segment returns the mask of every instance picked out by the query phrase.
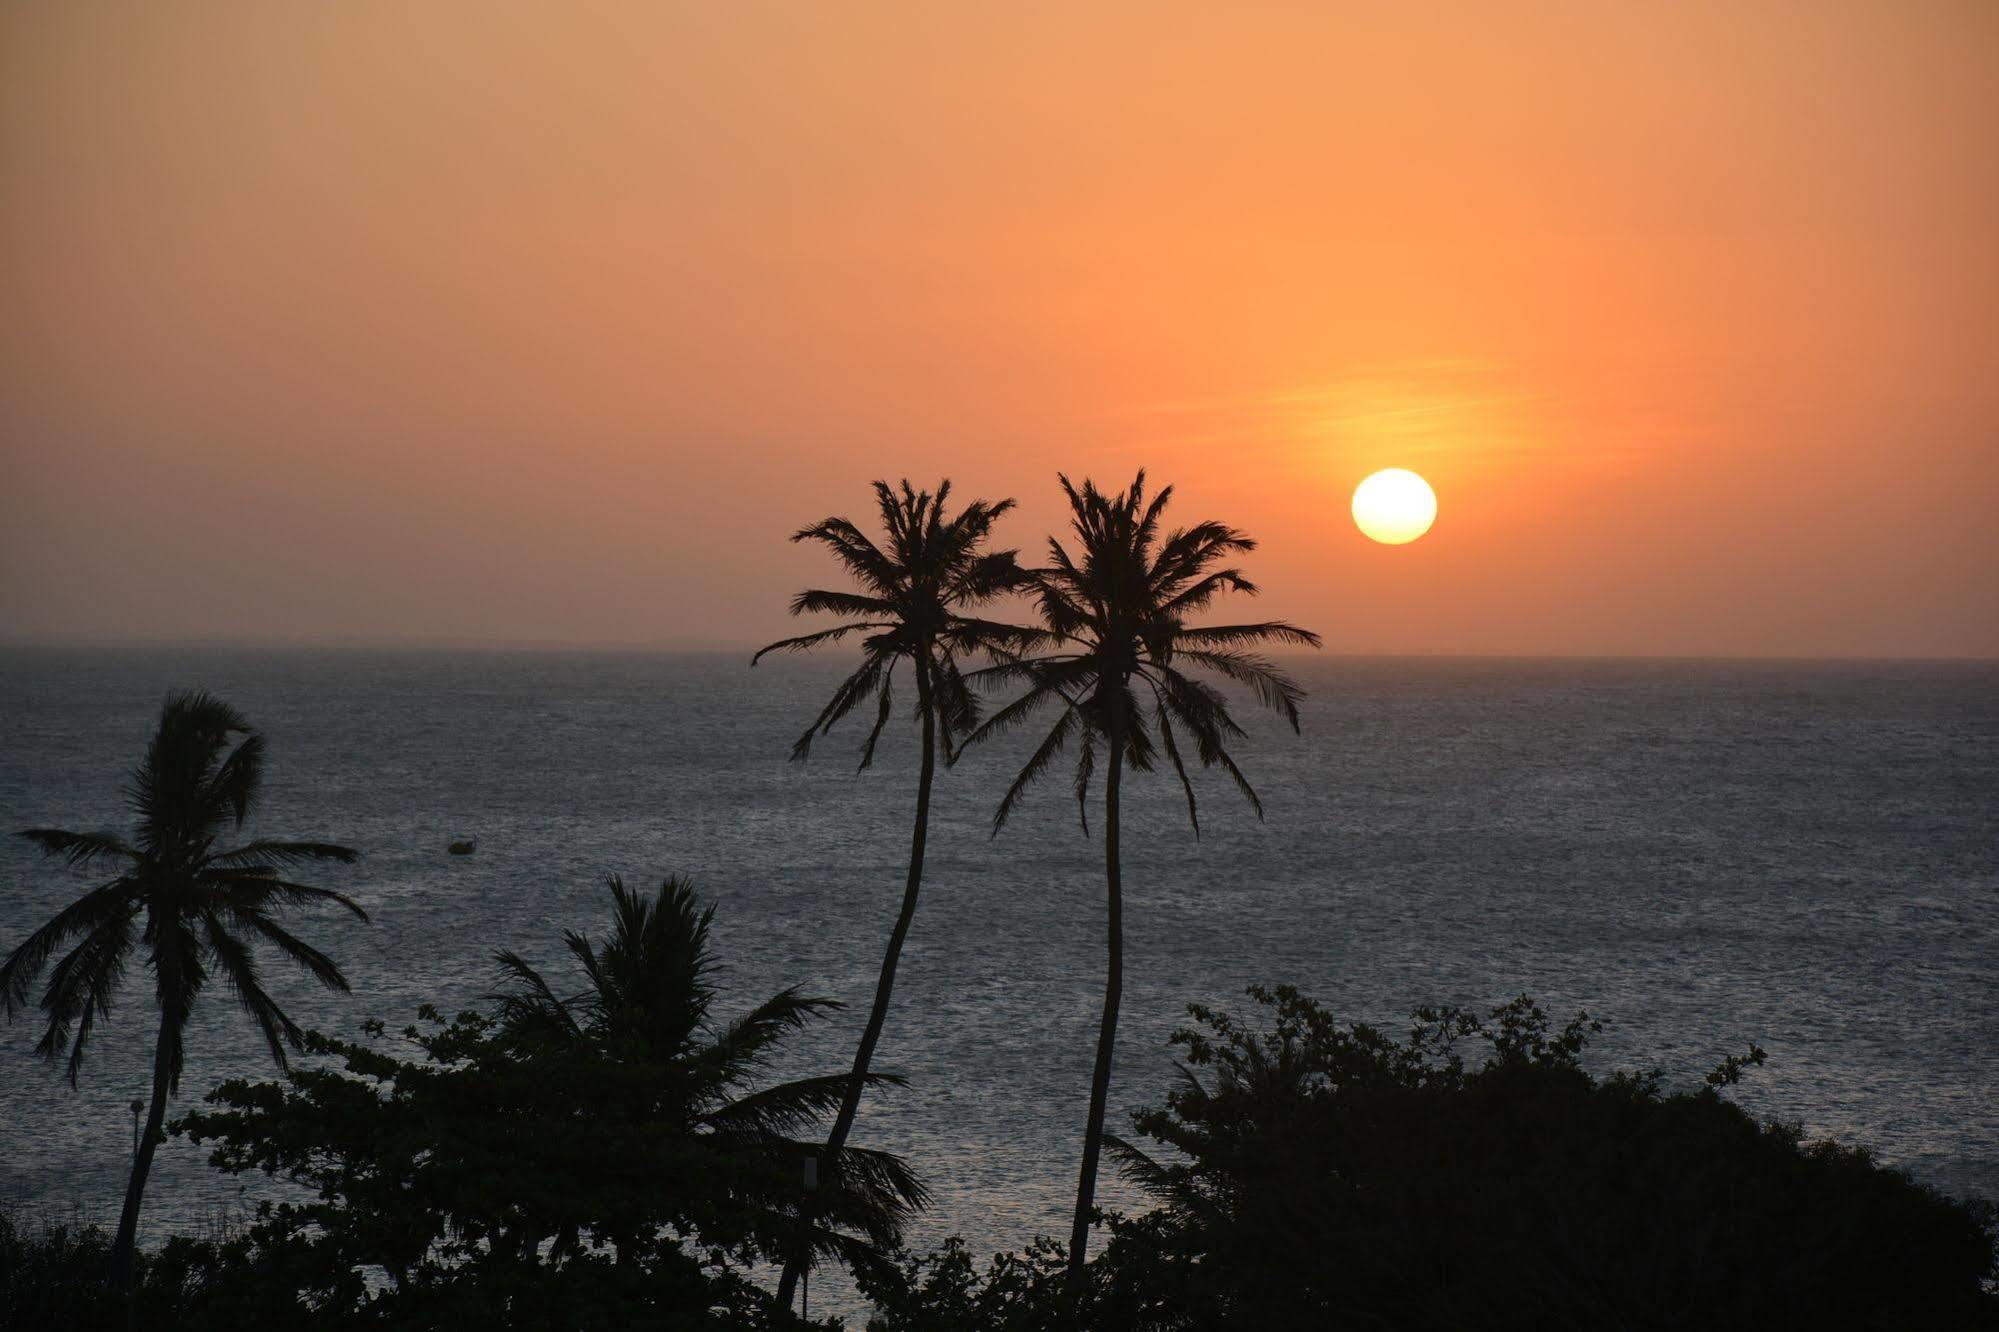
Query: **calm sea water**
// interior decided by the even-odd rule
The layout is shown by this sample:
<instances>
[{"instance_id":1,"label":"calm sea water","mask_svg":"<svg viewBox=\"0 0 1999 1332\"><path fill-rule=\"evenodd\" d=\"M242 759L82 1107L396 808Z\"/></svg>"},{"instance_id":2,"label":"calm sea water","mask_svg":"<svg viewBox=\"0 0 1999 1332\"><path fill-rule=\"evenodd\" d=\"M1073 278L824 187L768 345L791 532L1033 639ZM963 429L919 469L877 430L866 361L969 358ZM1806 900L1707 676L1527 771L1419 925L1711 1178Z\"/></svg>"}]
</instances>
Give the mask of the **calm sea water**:
<instances>
[{"instance_id":1,"label":"calm sea water","mask_svg":"<svg viewBox=\"0 0 1999 1332\"><path fill-rule=\"evenodd\" d=\"M1269 809L1261 825L1223 784L1206 784L1202 841L1187 833L1177 794L1154 781L1128 805L1128 980L1113 1115L1161 1100L1171 1069L1164 1042L1190 1000L1241 1006L1249 982L1295 982L1350 1017L1394 1022L1422 1002L1496 1003L1525 990L1561 1014L1582 1007L1612 1020L1597 1061L1691 1078L1755 1040L1772 1058L1739 1093L1745 1105L1860 1144L1951 1192L1999 1197L1999 667L1982 665L1306 659L1295 667L1311 691L1302 739L1263 723L1243 755ZM373 926L326 918L303 928L348 968L356 993L340 1000L291 978L279 991L296 1017L330 1031L472 1001L490 986L496 948L558 965L561 929L601 925L604 876L690 875L720 907L717 932L734 1001L798 982L854 1006L796 1048L791 1073L845 1068L902 886L914 744L895 735L868 774L853 773L851 735L801 766L784 755L837 676L834 662L627 654L10 649L0 653L0 828L123 826L119 789L170 686L203 685L237 704L271 738L270 785L253 833L337 839L366 851L361 865L320 876L368 906ZM918 1242L962 1232L981 1250L1066 1231L1101 990L1101 872L1059 777L994 841L987 822L1015 754L973 756L941 780L926 888L879 1060L912 1086L865 1109L857 1137L908 1155L937 1190ZM137 971L76 1091L31 1058L32 1021L0 1029L0 1199L115 1220L130 1140L129 1098L145 1093L150 1015L144 973ZM163 1148L146 1207L149 1233L192 1227L240 1195L183 1141ZM10 838L0 848L0 951L88 885ZM263 1073L259 1041L218 990L193 1029L182 1104L224 1077ZM444 854L457 837L478 839L472 858Z\"/></svg>"}]
</instances>

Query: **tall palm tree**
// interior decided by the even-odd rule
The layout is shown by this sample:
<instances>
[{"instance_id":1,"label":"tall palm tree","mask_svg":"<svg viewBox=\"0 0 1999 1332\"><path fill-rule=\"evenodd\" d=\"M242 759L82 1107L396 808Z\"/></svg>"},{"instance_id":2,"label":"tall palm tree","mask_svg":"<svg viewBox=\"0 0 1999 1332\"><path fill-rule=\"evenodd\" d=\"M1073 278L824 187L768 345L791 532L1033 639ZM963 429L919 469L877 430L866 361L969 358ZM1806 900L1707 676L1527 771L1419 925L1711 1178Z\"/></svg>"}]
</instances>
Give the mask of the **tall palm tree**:
<instances>
[{"instance_id":1,"label":"tall palm tree","mask_svg":"<svg viewBox=\"0 0 1999 1332\"><path fill-rule=\"evenodd\" d=\"M573 1055L622 1072L602 1084L660 1142L688 1150L699 1174L727 1193L753 1239L770 1252L789 1252L799 1236L797 1181L800 1161L816 1148L791 1136L842 1104L861 1075L826 1075L756 1088L756 1074L784 1038L841 1005L835 1000L803 996L795 986L779 992L725 1025L715 1025L710 930L714 907L701 908L691 884L669 877L654 898L631 891L615 875L609 882L614 908L612 931L600 944L573 930L563 940L584 974L582 989L563 998L538 970L511 951L496 956L510 987L498 995L498 1035L503 1046L516 1053ZM807 1251L854 1262L899 1239L903 1223L928 1195L900 1158L887 1153L843 1148L816 1213L803 1227ZM643 1239L634 1220L616 1246L628 1255ZM901 1085L901 1078L865 1074L868 1085ZM720 1159L745 1169L716 1169Z\"/></svg>"},{"instance_id":2,"label":"tall palm tree","mask_svg":"<svg viewBox=\"0 0 1999 1332\"><path fill-rule=\"evenodd\" d=\"M1016 654L973 675L978 686L1024 683L1025 691L972 732L968 744L1019 725L1048 706L1060 707L1054 724L1006 792L993 819L996 836L1024 794L1073 740L1079 746L1073 785L1087 833L1090 786L1102 753L1107 906L1107 977L1068 1260L1072 1287L1082 1281L1121 995L1123 966L1120 796L1124 768L1151 772L1162 754L1181 784L1196 837L1200 831L1195 793L1184 760L1180 737L1190 738L1200 765L1222 767L1262 818L1262 803L1226 747L1243 733L1220 690L1186 673L1189 667L1253 689L1259 702L1282 715L1297 731L1301 689L1256 648L1270 643L1318 646L1318 635L1281 621L1200 627L1184 623L1226 591L1257 592L1240 570L1221 563L1255 547L1246 534L1212 520L1161 536L1160 520L1173 492L1169 485L1147 503L1142 470L1127 491L1108 497L1087 480L1079 492L1064 475L1059 478L1071 506L1077 557L1051 537L1049 566L1036 574L1036 596L1045 627L1036 656Z\"/></svg>"},{"instance_id":3,"label":"tall palm tree","mask_svg":"<svg viewBox=\"0 0 1999 1332\"><path fill-rule=\"evenodd\" d=\"M139 1211L168 1099L179 1088L185 1027L206 981L218 970L240 1006L256 1021L278 1066L287 1065L286 1047L299 1048L303 1033L263 986L253 946L265 942L330 989L346 992L349 984L334 961L281 926L276 918L288 908L331 902L366 921L363 909L341 893L286 878L289 868L309 862L353 862L358 853L343 846L311 841L255 840L225 851L213 844L225 830L241 826L258 801L265 742L234 709L204 692L170 695L142 761L132 773L126 793L137 822L129 842L112 833L32 829L19 834L75 869L102 863L116 867L116 875L70 904L16 947L0 969L0 1007L10 1019L28 1004L31 987L53 954L72 939L80 940L51 969L39 1005L48 1020L36 1052L51 1062L66 1058L66 1075L74 1087L96 1022L106 1016L135 952L142 950L153 977L159 1015L148 1118L135 1154L111 1261L120 1287L130 1284Z\"/></svg>"},{"instance_id":4,"label":"tall palm tree","mask_svg":"<svg viewBox=\"0 0 1999 1332\"><path fill-rule=\"evenodd\" d=\"M969 655L1021 648L1028 640L1021 629L965 613L1026 583L1014 551L988 551L985 546L995 522L1014 507L1014 500L975 501L947 517L950 481L941 482L934 496L903 481L899 492L880 480L873 484L886 540L880 547L848 519L832 517L794 533L793 541L816 541L829 549L858 586L858 591L803 590L792 600L791 614L828 613L848 618L833 628L773 643L757 652L753 662L774 651L802 651L862 633L862 659L794 745L792 759L806 759L812 744L864 701L877 701L875 722L862 747L859 766L866 770L893 710L893 674L905 664L914 678L916 719L921 729L918 783L904 895L879 972L875 996L853 1063L853 1079L826 1141L828 1158L837 1159L851 1130L892 996L899 959L920 894L936 757L977 723L977 706L960 666ZM801 1268L788 1261L778 1290L787 1307Z\"/></svg>"}]
</instances>

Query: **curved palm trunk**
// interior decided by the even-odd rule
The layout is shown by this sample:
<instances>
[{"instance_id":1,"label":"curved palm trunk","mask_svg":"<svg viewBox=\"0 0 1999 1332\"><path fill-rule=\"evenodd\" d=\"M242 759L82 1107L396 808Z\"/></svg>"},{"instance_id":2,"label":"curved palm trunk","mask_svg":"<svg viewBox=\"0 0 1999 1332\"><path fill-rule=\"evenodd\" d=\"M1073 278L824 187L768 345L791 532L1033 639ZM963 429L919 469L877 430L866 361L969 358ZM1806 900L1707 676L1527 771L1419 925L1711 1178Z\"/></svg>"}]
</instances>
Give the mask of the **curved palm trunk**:
<instances>
[{"instance_id":1,"label":"curved palm trunk","mask_svg":"<svg viewBox=\"0 0 1999 1332\"><path fill-rule=\"evenodd\" d=\"M916 671L923 745L906 885L901 907L886 949L870 1014L854 1059L851 1079L823 1151L827 1176L849 1136L889 1007L901 952L914 917L920 891L927 836L927 827L935 767L935 722L931 684L927 670L920 665ZM788 1309L809 1255L799 1252L787 1262L779 1284L778 1301ZM809 1225L811 1217L809 1206L804 1217Z\"/></svg>"},{"instance_id":2,"label":"curved palm trunk","mask_svg":"<svg viewBox=\"0 0 1999 1332\"><path fill-rule=\"evenodd\" d=\"M1068 1259L1067 1279L1072 1295L1080 1292L1083 1279L1121 998L1122 972L1121 865L1120 860L1120 795L1122 744L1118 728L1113 724L1110 736L1110 752L1105 787L1105 824L1107 907L1107 962L1106 987L1092 1085L1092 1091Z\"/></svg>"},{"instance_id":3,"label":"curved palm trunk","mask_svg":"<svg viewBox=\"0 0 1999 1332\"><path fill-rule=\"evenodd\" d=\"M175 1015L163 1012L156 1047L150 1108L134 1159L111 1260L114 1287L127 1293L129 1311L136 1317L131 1301L136 1249L136 1228L142 1199L153 1158L160 1138L171 1078L169 1037Z\"/></svg>"}]
</instances>

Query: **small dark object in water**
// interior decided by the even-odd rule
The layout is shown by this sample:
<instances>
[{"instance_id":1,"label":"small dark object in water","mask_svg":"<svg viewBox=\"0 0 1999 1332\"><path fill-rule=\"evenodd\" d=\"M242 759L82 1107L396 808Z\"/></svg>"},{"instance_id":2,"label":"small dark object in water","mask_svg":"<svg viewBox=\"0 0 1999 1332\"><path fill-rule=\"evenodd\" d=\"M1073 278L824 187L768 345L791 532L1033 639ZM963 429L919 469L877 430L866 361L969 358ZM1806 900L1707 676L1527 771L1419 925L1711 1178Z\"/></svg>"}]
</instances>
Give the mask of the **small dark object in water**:
<instances>
[{"instance_id":1,"label":"small dark object in water","mask_svg":"<svg viewBox=\"0 0 1999 1332\"><path fill-rule=\"evenodd\" d=\"M452 855L468 855L474 853L477 844L471 840L452 841L447 848L448 853Z\"/></svg>"}]
</instances>

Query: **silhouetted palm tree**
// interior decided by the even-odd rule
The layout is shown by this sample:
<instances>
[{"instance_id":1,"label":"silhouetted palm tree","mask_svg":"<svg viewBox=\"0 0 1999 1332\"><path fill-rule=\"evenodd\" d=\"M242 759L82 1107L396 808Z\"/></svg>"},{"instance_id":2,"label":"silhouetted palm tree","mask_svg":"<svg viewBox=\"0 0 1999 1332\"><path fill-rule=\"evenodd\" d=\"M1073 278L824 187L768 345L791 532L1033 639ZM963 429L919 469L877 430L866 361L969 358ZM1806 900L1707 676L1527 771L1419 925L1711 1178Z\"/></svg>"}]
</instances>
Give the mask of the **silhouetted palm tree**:
<instances>
[{"instance_id":1,"label":"silhouetted palm tree","mask_svg":"<svg viewBox=\"0 0 1999 1332\"><path fill-rule=\"evenodd\" d=\"M1049 566L1035 574L1039 608L1046 627L1038 656L1014 656L973 675L979 685L1025 682L1026 690L974 731L968 743L1011 728L1052 704L1061 714L1005 794L993 820L996 835L1023 795L1073 739L1079 746L1074 788L1087 832L1089 788L1102 747L1108 934L1107 978L1069 1256L1071 1282L1082 1278L1123 982L1120 791L1124 767L1150 772L1163 753L1183 787L1197 837L1199 829L1194 789L1184 765L1180 736L1191 740L1200 765L1223 767L1262 818L1262 803L1228 752L1227 743L1243 734L1219 689L1183 671L1190 666L1253 689L1259 701L1298 727L1297 703L1303 693L1287 675L1252 648L1271 643L1318 646L1317 635L1281 621L1193 628L1183 622L1226 591L1256 592L1239 570L1219 562L1255 547L1247 535L1217 522L1204 522L1160 537L1159 520L1173 493L1169 485L1147 504L1142 470L1126 493L1106 497L1087 480L1079 493L1066 476L1059 478L1070 503L1080 560L1051 537Z\"/></svg>"},{"instance_id":2,"label":"silhouetted palm tree","mask_svg":"<svg viewBox=\"0 0 1999 1332\"><path fill-rule=\"evenodd\" d=\"M177 1090L183 1064L183 1033L196 1000L210 976L219 971L238 1003L255 1019L278 1066L286 1066L286 1046L299 1047L303 1033L262 985L253 945L267 942L330 989L345 992L349 985L333 960L276 923L285 908L332 902L366 921L366 913L344 894L291 881L285 869L307 862L352 862L356 851L322 842L257 840L227 851L214 848L218 835L242 824L258 800L265 744L236 711L205 692L169 696L144 758L133 773L126 793L137 820L130 842L113 834L34 829L19 834L72 867L115 864L118 876L81 896L19 945L0 968L0 1003L9 1018L26 1005L34 981L55 951L73 939L81 940L52 967L39 1004L48 1021L36 1053L53 1062L67 1053L67 1076L74 1087L94 1024L106 1014L136 950L144 950L160 1013L147 1122L136 1152L113 1253L114 1276L124 1286L132 1270L137 1218L168 1098Z\"/></svg>"},{"instance_id":3,"label":"silhouetted palm tree","mask_svg":"<svg viewBox=\"0 0 1999 1332\"><path fill-rule=\"evenodd\" d=\"M941 482L935 497L904 482L899 493L880 480L874 486L887 543L880 548L848 519L832 517L794 533L793 541L816 541L828 547L861 589L857 592L805 590L790 604L793 615L821 612L852 618L837 627L771 644L759 651L753 661L772 651L800 651L862 633L863 658L792 748L793 759L807 758L812 742L867 699L877 700L876 720L861 749L860 768L866 769L892 713L892 675L905 663L913 676L921 738L918 785L904 896L880 969L875 997L853 1063L855 1077L826 1141L828 1158L837 1158L850 1132L891 999L899 958L915 912L921 885L930 802L940 742L948 758L952 742L976 724L977 706L959 666L970 655L1025 645L1023 630L964 613L1024 584L1014 551L990 552L983 547L996 521L1014 507L1014 500L974 501L952 517L945 516L950 481ZM800 1266L788 1262L778 1289L781 1303L789 1304Z\"/></svg>"},{"instance_id":4,"label":"silhouetted palm tree","mask_svg":"<svg viewBox=\"0 0 1999 1332\"><path fill-rule=\"evenodd\" d=\"M653 899L628 890L615 875L609 882L615 908L612 932L601 944L576 931L565 931L564 942L583 970L584 986L576 994L562 998L538 970L511 951L496 956L512 987L499 996L499 1035L503 1045L519 1053L584 1055L625 1069L628 1075L605 1085L631 1097L630 1114L666 1141L689 1143L752 1168L727 1172L727 1193L767 1252L784 1252L797 1243L799 1163L818 1148L791 1136L844 1104L852 1084L901 1085L900 1079L884 1075L836 1074L754 1088L755 1075L784 1038L841 1004L786 988L719 1029L710 1019L715 997L709 935L714 908L701 908L689 883L669 877ZM849 1148L838 1150L816 1212L828 1225L806 1218L807 1250L853 1263L899 1240L903 1221L926 1200L926 1190L897 1156ZM724 1173L708 1168L711 1185Z\"/></svg>"}]
</instances>

